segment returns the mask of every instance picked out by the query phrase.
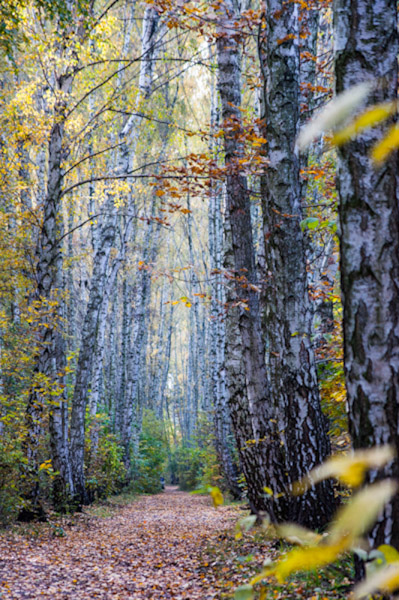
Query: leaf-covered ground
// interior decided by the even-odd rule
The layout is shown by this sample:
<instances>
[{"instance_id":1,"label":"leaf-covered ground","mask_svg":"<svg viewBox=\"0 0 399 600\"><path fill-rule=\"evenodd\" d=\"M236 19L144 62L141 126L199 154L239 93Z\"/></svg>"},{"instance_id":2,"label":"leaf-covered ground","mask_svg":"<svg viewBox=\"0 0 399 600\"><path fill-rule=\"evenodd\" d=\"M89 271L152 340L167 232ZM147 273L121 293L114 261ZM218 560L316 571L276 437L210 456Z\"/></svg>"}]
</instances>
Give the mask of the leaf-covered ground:
<instances>
[{"instance_id":1,"label":"leaf-covered ground","mask_svg":"<svg viewBox=\"0 0 399 600\"><path fill-rule=\"evenodd\" d=\"M220 598L227 589L220 583L208 554L209 544L225 537L240 514L235 507L213 508L209 497L193 496L169 487L164 494L139 498L133 503L107 514L81 516L66 524L41 525L23 532L13 530L0 535L0 599L5 600L50 598L54 600L84 600L199 599L204 600Z\"/></svg>"}]
</instances>

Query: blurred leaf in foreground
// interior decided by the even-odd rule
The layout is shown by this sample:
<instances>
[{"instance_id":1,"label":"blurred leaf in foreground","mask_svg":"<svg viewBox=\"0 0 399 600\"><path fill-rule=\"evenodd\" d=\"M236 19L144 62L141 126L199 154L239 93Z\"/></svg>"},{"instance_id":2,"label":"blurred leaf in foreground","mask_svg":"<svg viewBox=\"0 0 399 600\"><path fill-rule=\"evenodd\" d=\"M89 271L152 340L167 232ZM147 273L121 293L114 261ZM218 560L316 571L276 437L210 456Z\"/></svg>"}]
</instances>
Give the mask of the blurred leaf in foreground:
<instances>
[{"instance_id":1,"label":"blurred leaf in foreground","mask_svg":"<svg viewBox=\"0 0 399 600\"><path fill-rule=\"evenodd\" d=\"M299 495L303 493L313 485L323 480L333 477L342 483L351 487L358 487L363 483L366 473L369 469L375 469L380 468L391 461L395 456L394 449L390 446L381 446L365 450L360 450L346 455L334 456L319 466L314 469L301 480L293 485L293 491L294 495Z\"/></svg>"},{"instance_id":2,"label":"blurred leaf in foreground","mask_svg":"<svg viewBox=\"0 0 399 600\"><path fill-rule=\"evenodd\" d=\"M345 143L351 139L356 135L366 129L372 127L385 120L395 112L397 108L397 102L387 102L385 103L377 104L368 109L356 118L348 125L334 134L331 141L332 144L339 146Z\"/></svg>"},{"instance_id":3,"label":"blurred leaf in foreground","mask_svg":"<svg viewBox=\"0 0 399 600\"><path fill-rule=\"evenodd\" d=\"M303 127L297 139L297 145L300 150L304 150L308 146L325 131L333 129L342 125L345 121L359 106L368 95L374 87L374 83L370 81L364 82L352 87L336 97L323 108L318 115Z\"/></svg>"}]
</instances>

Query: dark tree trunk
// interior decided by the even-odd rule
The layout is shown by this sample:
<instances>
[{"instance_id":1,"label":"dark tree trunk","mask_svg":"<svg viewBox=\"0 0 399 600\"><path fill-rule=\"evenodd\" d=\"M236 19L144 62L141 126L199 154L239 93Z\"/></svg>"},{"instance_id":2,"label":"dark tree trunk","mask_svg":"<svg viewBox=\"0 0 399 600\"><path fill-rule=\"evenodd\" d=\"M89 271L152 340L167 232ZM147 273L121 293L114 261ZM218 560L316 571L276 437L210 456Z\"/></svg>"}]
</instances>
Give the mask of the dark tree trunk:
<instances>
[{"instance_id":1,"label":"dark tree trunk","mask_svg":"<svg viewBox=\"0 0 399 600\"><path fill-rule=\"evenodd\" d=\"M252 512L257 512L257 504L254 500L260 491L253 483L256 479L258 447L253 443L254 437L251 416L249 410L246 387L245 370L243 360L243 351L239 326L240 309L235 305L237 298L234 285L232 280L226 286L225 308L226 312L225 321L225 376L227 400L241 468L245 478L248 490L248 497ZM224 256L224 268L226 273L234 276L234 258L232 249L230 228L227 220L225 227Z\"/></svg>"},{"instance_id":2,"label":"dark tree trunk","mask_svg":"<svg viewBox=\"0 0 399 600\"><path fill-rule=\"evenodd\" d=\"M218 24L217 54L218 60L218 87L221 99L224 136L225 162L227 168L226 183L227 216L230 225L234 264L235 291L239 308L237 314L245 377L246 395L245 410L250 421L252 438L246 441L247 446L253 445L253 451L241 454L244 472L247 480L249 497L254 511L267 510L274 521L285 518L288 499L284 473L285 469L283 452L278 433L275 408L271 402L270 391L265 362L265 353L260 314L260 306L253 240L250 207L250 198L246 178L238 162L243 155L243 147L240 137L242 133L241 102L240 35L235 23L238 16L234 2L229 0L220 7L221 14ZM263 489L266 485L275 495L268 497ZM236 418L232 413L233 425Z\"/></svg>"},{"instance_id":3,"label":"dark tree trunk","mask_svg":"<svg viewBox=\"0 0 399 600\"><path fill-rule=\"evenodd\" d=\"M269 162L262 180L262 191L266 263L268 272L266 296L266 316L271 384L271 394L279 416L279 426L284 441L287 478L287 487L328 457L330 449L326 420L321 410L314 354L311 342L312 309L309 302L304 237L300 225L301 217L299 162L295 147L299 117L299 79L298 12L296 4L288 3L282 10L280 0L266 0L266 43L261 44L260 56L265 79L264 102L265 137L267 141L267 155ZM324 526L332 515L335 503L331 482L326 482L301 496L291 499L289 513L289 519L311 527Z\"/></svg>"}]
</instances>

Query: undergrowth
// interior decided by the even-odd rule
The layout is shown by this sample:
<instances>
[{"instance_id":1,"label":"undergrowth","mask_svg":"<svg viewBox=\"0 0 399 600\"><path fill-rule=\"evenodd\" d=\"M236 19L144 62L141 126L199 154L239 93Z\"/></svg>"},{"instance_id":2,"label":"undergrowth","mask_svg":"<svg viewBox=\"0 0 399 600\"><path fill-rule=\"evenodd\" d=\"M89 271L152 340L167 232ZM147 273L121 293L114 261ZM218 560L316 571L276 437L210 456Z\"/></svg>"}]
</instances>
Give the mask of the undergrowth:
<instances>
[{"instance_id":1,"label":"undergrowth","mask_svg":"<svg viewBox=\"0 0 399 600\"><path fill-rule=\"evenodd\" d=\"M270 537L264 532L260 532L256 530L246 533L242 539L236 541L233 529L225 535L220 536L208 544L202 567L212 570L214 579L219 581L220 593L220 600L230 600L233 596L237 584L241 586L247 583L256 574L262 570L263 563L267 560L277 561L281 555L285 554L292 546L284 541ZM271 577L260 586L255 586L255 600L288 600L301 599L324 600L340 600L348 597L354 583L353 557L348 553L335 563L325 568L303 573L297 573L288 578L286 582L281 584Z\"/></svg>"}]
</instances>

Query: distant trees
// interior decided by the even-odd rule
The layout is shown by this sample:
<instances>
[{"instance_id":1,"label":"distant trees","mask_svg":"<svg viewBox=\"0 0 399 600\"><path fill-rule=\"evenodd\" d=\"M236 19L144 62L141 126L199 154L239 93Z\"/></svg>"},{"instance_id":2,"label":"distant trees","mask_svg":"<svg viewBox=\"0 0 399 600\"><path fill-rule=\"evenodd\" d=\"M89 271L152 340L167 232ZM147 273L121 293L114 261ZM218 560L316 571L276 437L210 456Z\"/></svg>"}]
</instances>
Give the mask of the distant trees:
<instances>
[{"instance_id":1,"label":"distant trees","mask_svg":"<svg viewBox=\"0 0 399 600\"><path fill-rule=\"evenodd\" d=\"M50 500L61 510L72 504L76 506L138 477L141 421L146 408L155 412L164 432L192 446L200 411L211 410L210 378L206 377L208 324L205 315L203 285L194 274L196 259L206 260L204 249L198 250L198 234L187 196L187 208L164 197L162 166L170 140L182 129L173 125L173 113L176 106L184 113L184 102L178 94L183 74L196 64L194 43L186 53L178 35L162 23L162 10L149 6L143 10L130 2L61 3L59 9L45 11L44 3L4 7L20 30L19 45L2 45L2 51L13 51L1 80L2 229L11 254L2 274L1 311L1 394L0 429L4 437L1 453L16 445L15 458L24 455L18 501L13 502L24 519L40 513L42 500ZM170 255L160 255L170 224L175 212L185 219L190 239L183 237L183 251L169 239ZM173 262L188 286L180 337L175 336L177 279L173 274ZM186 330L190 331L189 358L177 356L176 346L186 343ZM10 357L18 344L22 359L11 366ZM153 290L152 281L154 275L162 284L162 296ZM187 316L192 305L195 318L188 327ZM179 140L175 154L179 159L182 147ZM191 273L187 276L185 262L190 262ZM182 195L176 186L173 197ZM17 165L5 171L6 163ZM7 270L14 272L7 282ZM177 217L177 228L184 231Z\"/></svg>"},{"instance_id":2,"label":"distant trees","mask_svg":"<svg viewBox=\"0 0 399 600\"><path fill-rule=\"evenodd\" d=\"M138 133L142 118L134 114L122 122L118 136L119 145L114 158L117 165L116 177L125 183L125 189L118 188L118 203L124 206L124 217L120 220L115 200L115 188L111 185L107 191L104 205L105 213L98 226L96 244L94 250L92 275L90 283L90 293L83 325L82 336L77 364L71 419L71 448L75 486L75 495L81 503L87 500L84 471L85 427L85 416L88 399L88 394L94 368L93 358L100 362L101 356L94 351L98 343L102 344L98 334L106 327L107 310L101 311L103 305L111 295L112 288L115 284L118 271L125 256L127 245L131 236L136 211L134 195L127 179L133 167L136 152ZM157 47L157 28L160 15L150 7L144 12L138 98L135 103L138 111L142 101L148 98L151 90L153 67L153 60ZM123 413L122 437L125 448L129 448L131 432L131 404L135 399L130 397L126 402L126 409ZM121 227L119 256L111 260L111 252L114 247L118 224L118 220ZM140 339L134 339L135 349L141 351ZM127 394L132 393L130 377L127 384ZM128 373L138 369L133 360ZM138 321L140 327L144 327L144 315ZM125 38L124 47L129 49L130 43ZM147 297L143 293L143 301Z\"/></svg>"}]
</instances>

